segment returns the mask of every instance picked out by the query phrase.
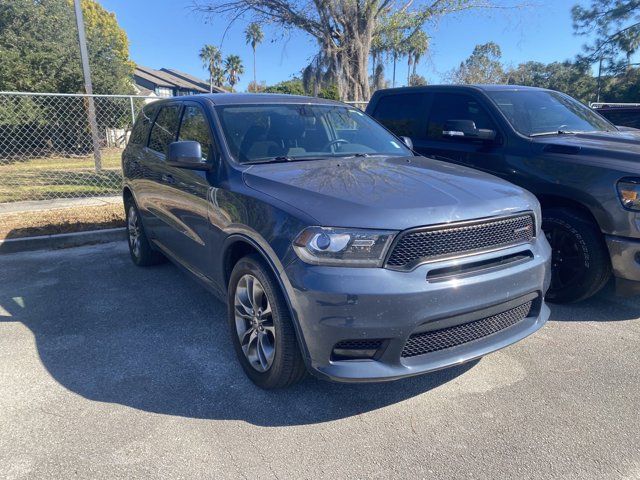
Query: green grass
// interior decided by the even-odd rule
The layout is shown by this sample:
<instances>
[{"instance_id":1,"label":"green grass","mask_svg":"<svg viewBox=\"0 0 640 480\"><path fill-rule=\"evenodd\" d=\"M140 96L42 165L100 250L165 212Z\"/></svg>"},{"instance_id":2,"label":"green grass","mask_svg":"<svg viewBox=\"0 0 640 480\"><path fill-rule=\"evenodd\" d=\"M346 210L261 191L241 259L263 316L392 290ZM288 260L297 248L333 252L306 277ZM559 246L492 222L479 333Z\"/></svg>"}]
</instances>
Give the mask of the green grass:
<instances>
[{"instance_id":1,"label":"green grass","mask_svg":"<svg viewBox=\"0 0 640 480\"><path fill-rule=\"evenodd\" d=\"M65 158L61 157L42 157L0 165L0 203L27 200L40 200L58 198L72 198L111 195L116 195L120 193L122 180L120 159L122 150L118 149L104 149L102 153L102 170L96 173L93 156Z\"/></svg>"}]
</instances>

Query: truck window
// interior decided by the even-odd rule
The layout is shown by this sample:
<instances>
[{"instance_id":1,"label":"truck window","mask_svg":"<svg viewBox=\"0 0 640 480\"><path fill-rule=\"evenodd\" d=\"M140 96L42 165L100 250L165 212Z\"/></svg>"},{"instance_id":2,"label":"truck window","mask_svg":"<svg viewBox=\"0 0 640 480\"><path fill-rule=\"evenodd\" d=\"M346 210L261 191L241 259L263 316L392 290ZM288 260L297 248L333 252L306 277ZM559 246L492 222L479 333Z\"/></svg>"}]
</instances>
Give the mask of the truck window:
<instances>
[{"instance_id":1,"label":"truck window","mask_svg":"<svg viewBox=\"0 0 640 480\"><path fill-rule=\"evenodd\" d=\"M427 128L427 137L431 139L436 139L443 140L448 138L442 135L444 128L446 122L450 120L471 120L475 122L476 128L496 130L495 125L484 108L473 97L464 94L448 93L436 93L434 99L429 117Z\"/></svg>"},{"instance_id":2,"label":"truck window","mask_svg":"<svg viewBox=\"0 0 640 480\"><path fill-rule=\"evenodd\" d=\"M411 138L424 138L420 131L420 125L425 115L423 104L424 94L412 93L414 94L399 94L383 96L378 102L374 112L373 117L398 136L407 136Z\"/></svg>"},{"instance_id":3,"label":"truck window","mask_svg":"<svg viewBox=\"0 0 640 480\"><path fill-rule=\"evenodd\" d=\"M617 126L624 126L636 128L640 128L640 108L622 108L614 107L607 109L596 109L595 111Z\"/></svg>"}]
</instances>

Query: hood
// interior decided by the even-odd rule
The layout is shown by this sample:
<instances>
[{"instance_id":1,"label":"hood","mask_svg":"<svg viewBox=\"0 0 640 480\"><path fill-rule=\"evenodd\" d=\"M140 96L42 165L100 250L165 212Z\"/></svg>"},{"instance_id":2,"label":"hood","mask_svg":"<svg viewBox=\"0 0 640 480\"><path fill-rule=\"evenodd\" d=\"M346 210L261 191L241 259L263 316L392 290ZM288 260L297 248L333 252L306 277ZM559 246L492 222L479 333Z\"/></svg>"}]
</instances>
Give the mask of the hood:
<instances>
[{"instance_id":1,"label":"hood","mask_svg":"<svg viewBox=\"0 0 640 480\"><path fill-rule=\"evenodd\" d=\"M538 137L532 138L533 145L539 147L539 153L555 153L575 156L578 161L585 163L594 164L626 170L630 169L636 173L640 173L640 130L627 130L623 131L584 133Z\"/></svg>"},{"instance_id":2,"label":"hood","mask_svg":"<svg viewBox=\"0 0 640 480\"><path fill-rule=\"evenodd\" d=\"M400 230L420 226L502 215L537 208L537 200L529 193L514 185L478 171L422 157L371 157L367 158L335 159L254 165L244 171L244 180L249 187L276 198L310 215L322 226L387 229Z\"/></svg>"}]
</instances>

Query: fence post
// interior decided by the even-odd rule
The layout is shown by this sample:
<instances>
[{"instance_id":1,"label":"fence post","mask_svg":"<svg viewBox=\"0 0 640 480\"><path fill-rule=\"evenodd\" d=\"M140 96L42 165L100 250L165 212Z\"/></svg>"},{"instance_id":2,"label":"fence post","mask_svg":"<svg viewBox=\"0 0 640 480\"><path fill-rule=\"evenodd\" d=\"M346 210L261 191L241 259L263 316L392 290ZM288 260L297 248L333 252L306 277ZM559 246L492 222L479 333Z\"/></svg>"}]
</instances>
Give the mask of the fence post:
<instances>
[{"instance_id":1,"label":"fence post","mask_svg":"<svg viewBox=\"0 0 640 480\"><path fill-rule=\"evenodd\" d=\"M100 172L101 168L101 156L96 115L95 105L93 96L90 69L87 50L83 16L81 5L79 0L74 0L74 7L77 25L80 51L85 84L85 88L87 95L87 112L89 125L91 132L94 154L95 168L96 172Z\"/></svg>"},{"instance_id":2,"label":"fence post","mask_svg":"<svg viewBox=\"0 0 640 480\"><path fill-rule=\"evenodd\" d=\"M99 138L98 129L96 118L96 113L94 99L92 95L87 95L87 113L91 132L94 155L95 168L96 172L100 172L101 168L101 155Z\"/></svg>"},{"instance_id":3,"label":"fence post","mask_svg":"<svg viewBox=\"0 0 640 480\"><path fill-rule=\"evenodd\" d=\"M135 111L133 97L131 96L129 97L130 101L131 115L132 120L131 124L133 127L133 125L135 121Z\"/></svg>"}]
</instances>

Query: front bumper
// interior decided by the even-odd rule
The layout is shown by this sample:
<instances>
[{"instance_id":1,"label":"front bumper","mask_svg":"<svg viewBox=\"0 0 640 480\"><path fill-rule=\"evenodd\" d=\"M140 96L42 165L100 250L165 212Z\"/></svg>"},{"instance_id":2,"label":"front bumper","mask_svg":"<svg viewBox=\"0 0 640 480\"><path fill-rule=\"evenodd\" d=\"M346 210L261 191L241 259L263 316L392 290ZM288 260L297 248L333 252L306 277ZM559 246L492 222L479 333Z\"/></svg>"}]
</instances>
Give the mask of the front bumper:
<instances>
[{"instance_id":1,"label":"front bumper","mask_svg":"<svg viewBox=\"0 0 640 480\"><path fill-rule=\"evenodd\" d=\"M640 294L640 240L632 238L609 235L605 236L610 255L613 273L616 278L616 286L619 293L626 294Z\"/></svg>"},{"instance_id":2,"label":"front bumper","mask_svg":"<svg viewBox=\"0 0 640 480\"><path fill-rule=\"evenodd\" d=\"M284 271L288 281L288 294L296 319L308 366L314 374L327 379L352 382L392 380L444 368L472 360L519 341L539 329L548 319L549 311L542 298L549 285L550 248L543 236L532 244L464 258L422 265L409 273L380 268L350 268L310 266L296 259ZM493 307L533 294L538 296L539 303L529 316L515 324L488 336L449 348L404 359L401 354L407 340L418 329L429 328L428 324L456 317L472 321ZM490 260L524 252L532 256L525 261L461 276L427 281L427 275L434 270ZM335 345L342 340L385 339L384 348L374 360L336 360L332 355Z\"/></svg>"}]
</instances>

